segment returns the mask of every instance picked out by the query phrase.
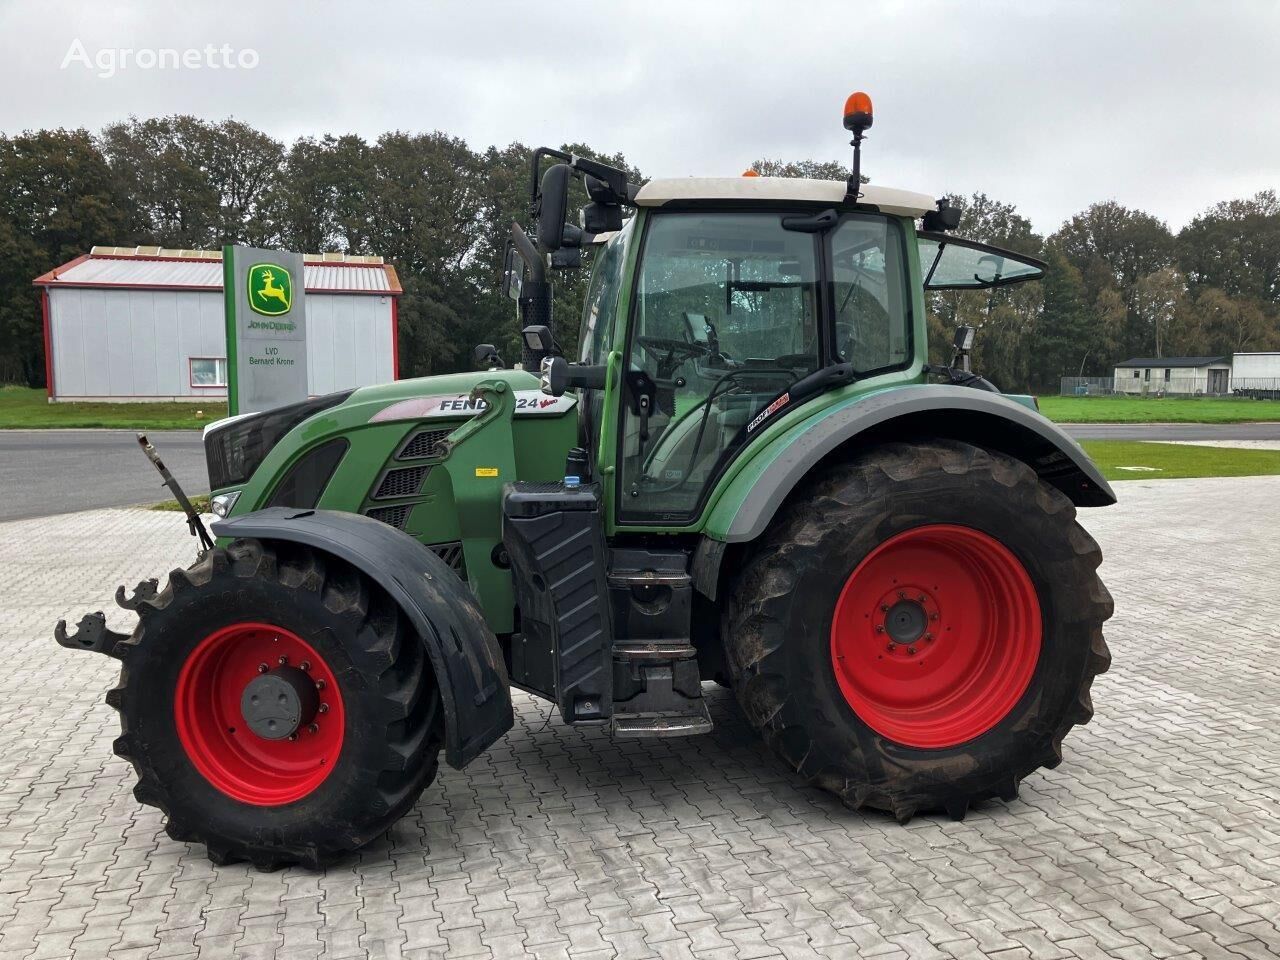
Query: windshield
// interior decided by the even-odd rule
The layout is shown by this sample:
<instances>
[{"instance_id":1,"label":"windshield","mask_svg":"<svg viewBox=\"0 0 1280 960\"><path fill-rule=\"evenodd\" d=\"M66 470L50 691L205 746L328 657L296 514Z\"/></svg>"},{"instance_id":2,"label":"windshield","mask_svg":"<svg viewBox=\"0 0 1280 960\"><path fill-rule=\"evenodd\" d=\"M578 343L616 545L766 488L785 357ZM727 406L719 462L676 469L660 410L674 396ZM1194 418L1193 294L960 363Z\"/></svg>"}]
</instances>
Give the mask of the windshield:
<instances>
[{"instance_id":1,"label":"windshield","mask_svg":"<svg viewBox=\"0 0 1280 960\"><path fill-rule=\"evenodd\" d=\"M813 234L783 230L779 213L662 213L651 217L636 283L624 411L621 517L663 521L689 516L696 508L706 483L731 451L741 445L748 422L789 385L820 366L817 240Z\"/></svg>"}]
</instances>

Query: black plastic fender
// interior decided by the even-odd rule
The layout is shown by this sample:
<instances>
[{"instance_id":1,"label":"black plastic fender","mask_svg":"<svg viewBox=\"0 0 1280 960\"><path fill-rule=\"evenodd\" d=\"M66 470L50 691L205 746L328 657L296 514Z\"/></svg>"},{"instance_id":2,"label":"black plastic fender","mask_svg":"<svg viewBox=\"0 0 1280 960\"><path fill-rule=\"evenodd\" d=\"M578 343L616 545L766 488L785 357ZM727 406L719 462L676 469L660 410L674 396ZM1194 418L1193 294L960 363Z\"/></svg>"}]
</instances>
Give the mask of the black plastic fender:
<instances>
[{"instance_id":1,"label":"black plastic fender","mask_svg":"<svg viewBox=\"0 0 1280 960\"><path fill-rule=\"evenodd\" d=\"M368 517L344 512L276 507L213 523L216 537L295 542L334 556L352 565L384 588L404 612L421 637L439 685L445 723L445 759L451 766L461 769L505 733L514 723L508 677L498 641L486 622L468 587L444 561L409 535Z\"/></svg>"},{"instance_id":2,"label":"black plastic fender","mask_svg":"<svg viewBox=\"0 0 1280 960\"><path fill-rule=\"evenodd\" d=\"M1113 490L1082 448L1058 426L1030 408L997 394L957 386L936 384L889 390L820 416L772 462L743 498L723 539L729 542L749 542L763 533L779 506L814 466L846 444L943 436L1006 453L1029 464L1045 482L1059 489L1078 506L1105 506L1117 502Z\"/></svg>"}]
</instances>

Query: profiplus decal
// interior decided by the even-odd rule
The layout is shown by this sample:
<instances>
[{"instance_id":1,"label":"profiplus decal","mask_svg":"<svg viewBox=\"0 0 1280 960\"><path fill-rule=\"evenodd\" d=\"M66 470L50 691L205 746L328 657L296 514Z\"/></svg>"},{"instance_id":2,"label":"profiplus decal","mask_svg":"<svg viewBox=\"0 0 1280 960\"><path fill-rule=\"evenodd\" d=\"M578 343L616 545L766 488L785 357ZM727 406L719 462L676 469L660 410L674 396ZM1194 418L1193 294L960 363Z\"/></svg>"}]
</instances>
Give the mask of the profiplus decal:
<instances>
[{"instance_id":1,"label":"profiplus decal","mask_svg":"<svg viewBox=\"0 0 1280 960\"><path fill-rule=\"evenodd\" d=\"M783 394L775 400L752 420L747 428L747 434L753 433L754 429L778 410L787 405L790 401L789 392Z\"/></svg>"}]
</instances>

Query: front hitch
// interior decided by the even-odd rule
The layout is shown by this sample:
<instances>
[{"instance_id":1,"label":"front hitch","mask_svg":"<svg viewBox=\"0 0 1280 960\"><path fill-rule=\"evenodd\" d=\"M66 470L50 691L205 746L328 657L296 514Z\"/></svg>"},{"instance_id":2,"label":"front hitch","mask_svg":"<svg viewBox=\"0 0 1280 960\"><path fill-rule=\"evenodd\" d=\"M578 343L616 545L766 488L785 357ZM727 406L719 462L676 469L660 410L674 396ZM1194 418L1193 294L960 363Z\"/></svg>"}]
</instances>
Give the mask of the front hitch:
<instances>
[{"instance_id":1,"label":"front hitch","mask_svg":"<svg viewBox=\"0 0 1280 960\"><path fill-rule=\"evenodd\" d=\"M68 635L65 620L59 620L55 628L55 638L59 645L69 649L84 650L116 657L117 644L128 639L128 635L115 632L107 628L104 612L98 611L84 615L78 624L75 633Z\"/></svg>"},{"instance_id":2,"label":"front hitch","mask_svg":"<svg viewBox=\"0 0 1280 960\"><path fill-rule=\"evenodd\" d=\"M79 622L74 633L68 634L66 620L59 620L55 627L54 636L58 644L68 649L89 651L119 658L117 645L130 635L118 633L107 628L104 612L98 611L84 615ZM115 594L116 603L123 609L137 613L140 606L152 602L158 593L158 579L152 578L138 582L131 597L123 584L118 587Z\"/></svg>"}]
</instances>

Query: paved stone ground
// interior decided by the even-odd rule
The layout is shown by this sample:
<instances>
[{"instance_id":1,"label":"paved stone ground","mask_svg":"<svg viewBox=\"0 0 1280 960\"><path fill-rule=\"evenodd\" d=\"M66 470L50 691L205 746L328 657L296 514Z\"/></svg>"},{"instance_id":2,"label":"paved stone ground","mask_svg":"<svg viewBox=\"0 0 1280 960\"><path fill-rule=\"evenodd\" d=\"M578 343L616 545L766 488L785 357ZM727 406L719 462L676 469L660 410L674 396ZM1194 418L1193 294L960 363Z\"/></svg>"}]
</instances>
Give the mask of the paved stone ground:
<instances>
[{"instance_id":1,"label":"paved stone ground","mask_svg":"<svg viewBox=\"0 0 1280 960\"><path fill-rule=\"evenodd\" d=\"M113 588L188 560L192 547L176 515L120 510L0 524L0 957L588 957L738 958L789 957L1276 957L1280 943L1280 477L1205 481L1135 481L1122 484L1122 506L1083 514L1107 552L1105 574L1118 608L1108 631L1116 666L1094 686L1098 717L1067 740L1066 763L1025 782L1020 802L986 804L961 824L925 816L902 828L885 816L851 813L776 767L746 728L727 693L711 693L717 731L707 737L656 743L615 743L599 732L566 729L537 701L518 695L516 729L464 773L448 770L390 835L339 869L259 874L245 866L213 868L199 849L168 840L157 811L134 803L132 770L110 753L117 720L100 695L114 681L114 661L60 650L49 637L55 619L110 605Z\"/></svg>"}]
</instances>

